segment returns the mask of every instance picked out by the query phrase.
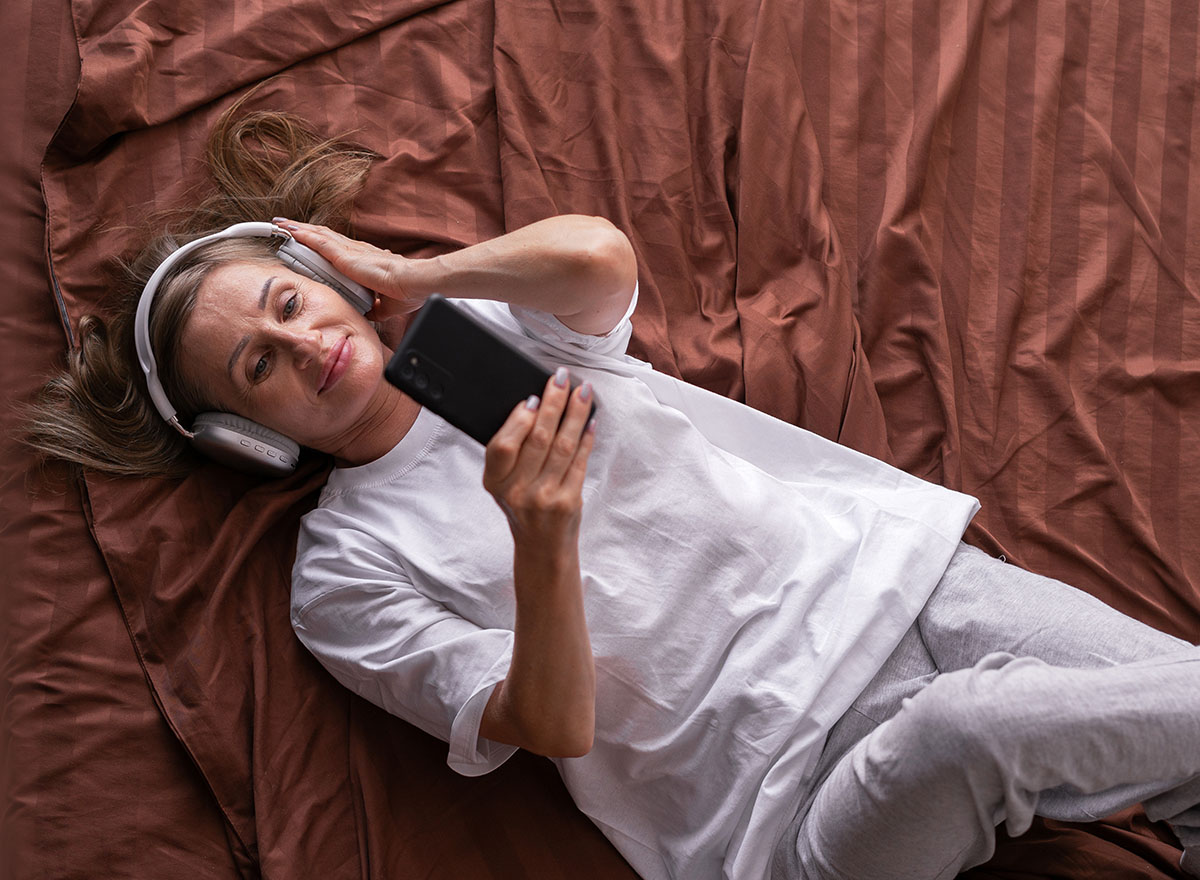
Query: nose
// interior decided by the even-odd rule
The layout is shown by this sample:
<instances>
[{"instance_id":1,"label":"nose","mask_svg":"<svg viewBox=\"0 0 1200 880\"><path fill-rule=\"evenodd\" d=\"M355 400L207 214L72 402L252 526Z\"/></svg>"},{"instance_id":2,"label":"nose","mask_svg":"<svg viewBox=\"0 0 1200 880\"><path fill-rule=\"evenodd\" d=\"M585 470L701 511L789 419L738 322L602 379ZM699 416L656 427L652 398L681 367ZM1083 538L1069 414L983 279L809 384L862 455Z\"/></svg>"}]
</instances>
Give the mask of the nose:
<instances>
[{"instance_id":1,"label":"nose","mask_svg":"<svg viewBox=\"0 0 1200 880\"><path fill-rule=\"evenodd\" d=\"M290 352L297 368L304 369L318 359L322 348L322 338L319 330L313 329L304 330L287 330L281 331L284 337L285 350Z\"/></svg>"}]
</instances>

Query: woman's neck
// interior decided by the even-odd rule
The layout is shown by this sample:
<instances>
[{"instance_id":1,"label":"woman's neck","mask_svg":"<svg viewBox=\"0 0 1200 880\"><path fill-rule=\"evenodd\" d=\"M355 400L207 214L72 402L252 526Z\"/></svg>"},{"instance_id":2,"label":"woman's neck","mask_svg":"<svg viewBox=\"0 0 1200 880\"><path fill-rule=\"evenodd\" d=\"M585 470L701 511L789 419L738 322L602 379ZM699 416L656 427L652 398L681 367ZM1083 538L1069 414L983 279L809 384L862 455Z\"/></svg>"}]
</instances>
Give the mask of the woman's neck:
<instances>
[{"instance_id":1,"label":"woman's neck","mask_svg":"<svg viewBox=\"0 0 1200 880\"><path fill-rule=\"evenodd\" d=\"M356 424L352 435L336 448L330 450L339 466L357 466L371 462L386 454L405 436L416 420L421 408L417 402L385 383L381 383L381 394L374 398L361 419Z\"/></svg>"}]
</instances>

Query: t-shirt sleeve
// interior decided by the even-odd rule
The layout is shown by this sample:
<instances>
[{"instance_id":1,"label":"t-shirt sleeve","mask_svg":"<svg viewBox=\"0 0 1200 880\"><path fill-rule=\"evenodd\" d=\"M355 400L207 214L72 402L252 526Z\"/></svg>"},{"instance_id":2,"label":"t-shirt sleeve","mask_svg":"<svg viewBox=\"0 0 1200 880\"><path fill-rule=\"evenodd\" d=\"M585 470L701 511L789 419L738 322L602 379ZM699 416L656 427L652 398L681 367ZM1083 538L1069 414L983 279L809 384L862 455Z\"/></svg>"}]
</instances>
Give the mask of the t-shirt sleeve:
<instances>
[{"instance_id":1,"label":"t-shirt sleeve","mask_svg":"<svg viewBox=\"0 0 1200 880\"><path fill-rule=\"evenodd\" d=\"M632 317L638 301L638 289L636 285L630 303L624 315L608 333L597 335L587 334L571 329L555 315L536 309L489 300L454 300L485 321L504 330L529 337L559 350L576 349L599 355L619 357L625 353L632 335Z\"/></svg>"},{"instance_id":2,"label":"t-shirt sleeve","mask_svg":"<svg viewBox=\"0 0 1200 880\"><path fill-rule=\"evenodd\" d=\"M385 546L363 531L349 526L333 513L319 509L304 518L293 576L292 626L300 640L339 682L376 705L450 744L447 764L462 775L481 775L497 768L517 750L514 746L492 742L478 736L483 711L495 687L507 675L512 653L512 634L509 630L480 628L416 591Z\"/></svg>"}]
</instances>

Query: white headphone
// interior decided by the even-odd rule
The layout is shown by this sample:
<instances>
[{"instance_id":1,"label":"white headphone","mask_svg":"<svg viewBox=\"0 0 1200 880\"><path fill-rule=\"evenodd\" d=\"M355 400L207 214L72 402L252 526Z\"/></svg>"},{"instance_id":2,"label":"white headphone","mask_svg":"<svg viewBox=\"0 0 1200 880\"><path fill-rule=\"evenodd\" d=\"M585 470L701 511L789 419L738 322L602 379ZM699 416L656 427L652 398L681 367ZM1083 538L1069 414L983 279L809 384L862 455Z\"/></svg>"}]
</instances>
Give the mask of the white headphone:
<instances>
[{"instance_id":1,"label":"white headphone","mask_svg":"<svg viewBox=\"0 0 1200 880\"><path fill-rule=\"evenodd\" d=\"M374 296L369 290L344 276L319 254L296 241L284 230L268 222L244 222L185 244L169 255L155 270L142 292L135 316L134 328L135 346L151 400L162 417L206 455L233 467L272 476L286 475L296 468L300 449L296 442L249 419L232 413L208 412L197 415L190 432L181 425L160 381L150 339L149 324L151 305L158 288L171 270L186 256L207 243L222 239L244 237L278 237L285 240L276 254L283 263L297 272L330 286L363 315L373 306Z\"/></svg>"}]
</instances>

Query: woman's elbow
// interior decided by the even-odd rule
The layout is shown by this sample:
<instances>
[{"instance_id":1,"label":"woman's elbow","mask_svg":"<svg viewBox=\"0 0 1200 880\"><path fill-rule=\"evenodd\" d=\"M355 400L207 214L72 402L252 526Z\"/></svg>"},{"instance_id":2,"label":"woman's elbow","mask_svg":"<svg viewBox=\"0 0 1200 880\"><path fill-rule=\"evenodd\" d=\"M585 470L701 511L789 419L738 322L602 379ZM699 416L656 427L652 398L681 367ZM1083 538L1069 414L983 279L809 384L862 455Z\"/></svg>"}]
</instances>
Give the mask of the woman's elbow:
<instances>
[{"instance_id":1,"label":"woman's elbow","mask_svg":"<svg viewBox=\"0 0 1200 880\"><path fill-rule=\"evenodd\" d=\"M594 730L581 728L577 731L560 731L555 738L540 744L540 748L529 749L548 758L577 758L585 756L592 750L594 743Z\"/></svg>"},{"instance_id":2,"label":"woman's elbow","mask_svg":"<svg viewBox=\"0 0 1200 880\"><path fill-rule=\"evenodd\" d=\"M637 260L632 244L624 232L604 218L594 217L591 221L588 234L581 244L589 275L596 280L598 289L613 296L630 296L636 283L637 275Z\"/></svg>"},{"instance_id":3,"label":"woman's elbow","mask_svg":"<svg viewBox=\"0 0 1200 880\"><path fill-rule=\"evenodd\" d=\"M566 324L577 331L599 335L610 331L627 311L637 283L637 259L631 242L621 230L604 218L575 215L570 218L572 226L568 237L573 276L577 283L573 285L571 308L557 313Z\"/></svg>"},{"instance_id":4,"label":"woman's elbow","mask_svg":"<svg viewBox=\"0 0 1200 880\"><path fill-rule=\"evenodd\" d=\"M590 752L594 744L595 730L595 716L591 698L577 700L570 708L564 703L556 703L552 710L545 705L522 704L514 699L505 681L496 688L485 709L480 729L481 737L513 745L533 753L552 758L582 757Z\"/></svg>"},{"instance_id":5,"label":"woman's elbow","mask_svg":"<svg viewBox=\"0 0 1200 880\"><path fill-rule=\"evenodd\" d=\"M520 723L522 734L522 747L537 754L552 758L568 758L581 757L589 753L594 745L595 721L593 707L579 702L569 712L564 704L555 711L544 711L533 712Z\"/></svg>"}]
</instances>

